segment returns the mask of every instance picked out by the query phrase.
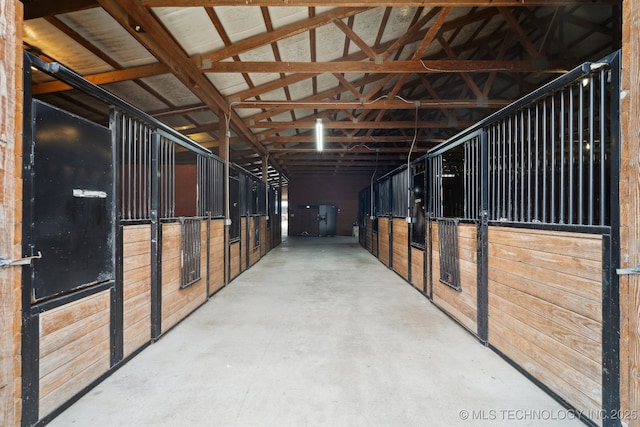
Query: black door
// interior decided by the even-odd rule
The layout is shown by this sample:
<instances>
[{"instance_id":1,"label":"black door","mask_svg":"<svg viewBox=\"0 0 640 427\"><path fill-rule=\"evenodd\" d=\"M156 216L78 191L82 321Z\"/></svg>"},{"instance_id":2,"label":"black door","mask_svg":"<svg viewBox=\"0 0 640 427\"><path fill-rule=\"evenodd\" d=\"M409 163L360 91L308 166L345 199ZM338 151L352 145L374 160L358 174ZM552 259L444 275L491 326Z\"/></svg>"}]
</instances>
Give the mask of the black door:
<instances>
[{"instance_id":1,"label":"black door","mask_svg":"<svg viewBox=\"0 0 640 427\"><path fill-rule=\"evenodd\" d=\"M37 300L65 293L92 284L112 280L114 273L114 201L112 188L113 176L113 165L110 130L104 127L39 101L34 101L32 185L32 216L31 233L33 249L42 253L42 258L33 262L33 298Z\"/></svg>"}]
</instances>

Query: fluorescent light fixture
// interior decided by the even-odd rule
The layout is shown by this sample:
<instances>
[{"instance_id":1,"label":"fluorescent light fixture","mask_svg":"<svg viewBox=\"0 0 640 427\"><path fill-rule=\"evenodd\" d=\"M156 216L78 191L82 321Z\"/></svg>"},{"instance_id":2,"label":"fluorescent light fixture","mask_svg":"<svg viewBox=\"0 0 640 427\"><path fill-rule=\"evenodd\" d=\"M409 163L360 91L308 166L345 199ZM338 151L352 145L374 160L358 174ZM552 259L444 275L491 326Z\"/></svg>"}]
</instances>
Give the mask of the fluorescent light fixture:
<instances>
[{"instance_id":1,"label":"fluorescent light fixture","mask_svg":"<svg viewBox=\"0 0 640 427\"><path fill-rule=\"evenodd\" d=\"M315 127L316 131L316 139L317 151L323 151L323 126L321 118L317 118Z\"/></svg>"}]
</instances>

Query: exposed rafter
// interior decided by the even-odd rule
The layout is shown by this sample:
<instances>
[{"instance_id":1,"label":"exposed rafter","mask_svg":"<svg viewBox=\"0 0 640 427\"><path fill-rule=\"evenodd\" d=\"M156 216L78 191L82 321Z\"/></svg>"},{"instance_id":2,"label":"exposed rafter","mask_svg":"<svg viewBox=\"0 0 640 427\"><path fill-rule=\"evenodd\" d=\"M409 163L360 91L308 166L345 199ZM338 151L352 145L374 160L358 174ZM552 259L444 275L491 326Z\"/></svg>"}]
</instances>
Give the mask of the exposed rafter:
<instances>
[{"instance_id":1,"label":"exposed rafter","mask_svg":"<svg viewBox=\"0 0 640 427\"><path fill-rule=\"evenodd\" d=\"M619 46L619 1L539 0L412 0L391 3L378 0L113 0L56 2L25 0L26 21L25 46L46 60L59 60L92 82L106 87L215 152L221 148L226 120L230 121L230 159L260 176L264 174L263 161L268 157L267 175L272 179L280 172L299 174L372 173L390 170L406 161L414 138L413 158L566 70L586 60L596 60ZM64 108L77 108L88 115L104 116L104 106L94 105L71 88L39 74L31 93ZM312 130L318 118L323 122L326 142L323 153L316 152Z\"/></svg>"}]
</instances>

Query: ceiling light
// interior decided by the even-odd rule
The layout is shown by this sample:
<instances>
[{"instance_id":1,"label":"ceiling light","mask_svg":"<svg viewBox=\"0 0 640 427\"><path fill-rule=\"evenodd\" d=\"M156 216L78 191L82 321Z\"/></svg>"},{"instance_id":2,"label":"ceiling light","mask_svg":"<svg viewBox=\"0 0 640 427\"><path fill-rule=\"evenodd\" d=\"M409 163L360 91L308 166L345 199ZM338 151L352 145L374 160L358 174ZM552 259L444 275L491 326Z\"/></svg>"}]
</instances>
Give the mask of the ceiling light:
<instances>
[{"instance_id":1,"label":"ceiling light","mask_svg":"<svg viewBox=\"0 0 640 427\"><path fill-rule=\"evenodd\" d=\"M321 118L317 118L315 127L316 131L316 141L317 151L323 151L323 126Z\"/></svg>"}]
</instances>

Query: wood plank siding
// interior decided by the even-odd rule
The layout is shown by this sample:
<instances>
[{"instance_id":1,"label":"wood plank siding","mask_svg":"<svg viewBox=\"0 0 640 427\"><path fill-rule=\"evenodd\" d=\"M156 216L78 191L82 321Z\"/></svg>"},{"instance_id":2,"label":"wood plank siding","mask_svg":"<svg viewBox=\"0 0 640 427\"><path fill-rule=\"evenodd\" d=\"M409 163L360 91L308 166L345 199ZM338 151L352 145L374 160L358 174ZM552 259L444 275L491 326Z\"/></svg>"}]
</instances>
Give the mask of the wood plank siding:
<instances>
[{"instance_id":1,"label":"wood plank siding","mask_svg":"<svg viewBox=\"0 0 640 427\"><path fill-rule=\"evenodd\" d=\"M229 255L230 271L230 279L237 277L241 272L241 258L240 254L241 246L240 242L234 242L229 245L230 257Z\"/></svg>"},{"instance_id":2,"label":"wood plank siding","mask_svg":"<svg viewBox=\"0 0 640 427\"><path fill-rule=\"evenodd\" d=\"M550 231L489 227L489 342L507 356L577 409L594 413L602 409L602 236Z\"/></svg>"},{"instance_id":3,"label":"wood plank siding","mask_svg":"<svg viewBox=\"0 0 640 427\"><path fill-rule=\"evenodd\" d=\"M260 259L261 255L261 248L264 243L264 240L262 240L262 236L261 217L249 217L249 242L248 240L249 247L249 266L253 265ZM255 242L256 232L260 238L259 245L256 247Z\"/></svg>"},{"instance_id":4,"label":"wood plank siding","mask_svg":"<svg viewBox=\"0 0 640 427\"><path fill-rule=\"evenodd\" d=\"M249 243L248 239L249 234L247 232L247 217L243 217L241 220L241 224L240 239L242 243L241 247L240 262L240 269L238 274L246 270L247 268L247 246Z\"/></svg>"},{"instance_id":5,"label":"wood plank siding","mask_svg":"<svg viewBox=\"0 0 640 427\"><path fill-rule=\"evenodd\" d=\"M373 226L373 222L369 217L365 220L367 221L366 230L366 248L369 252L374 253L374 239Z\"/></svg>"},{"instance_id":6,"label":"wood plank siding","mask_svg":"<svg viewBox=\"0 0 640 427\"><path fill-rule=\"evenodd\" d=\"M390 266L389 247L390 243L389 230L389 218L378 217L378 253L377 255L380 261L387 266Z\"/></svg>"},{"instance_id":7,"label":"wood plank siding","mask_svg":"<svg viewBox=\"0 0 640 427\"><path fill-rule=\"evenodd\" d=\"M475 224L458 224L458 252L460 275L460 291L456 290L440 281L440 262L438 240L438 224L434 221L432 235L433 277L433 302L452 316L473 333L477 334L477 242L476 238L477 230Z\"/></svg>"},{"instance_id":8,"label":"wood plank siding","mask_svg":"<svg viewBox=\"0 0 640 427\"><path fill-rule=\"evenodd\" d=\"M409 280L409 229L408 224L404 218L394 218L392 232L393 232L392 243L392 249L393 257L392 262L394 272L395 271L406 280Z\"/></svg>"},{"instance_id":9,"label":"wood plank siding","mask_svg":"<svg viewBox=\"0 0 640 427\"><path fill-rule=\"evenodd\" d=\"M225 231L224 220L212 220L210 227L210 239L209 243L210 247L209 266L209 291L210 295L222 288L225 284L225 279L224 274L225 270L224 266L225 262L225 252L224 235Z\"/></svg>"},{"instance_id":10,"label":"wood plank siding","mask_svg":"<svg viewBox=\"0 0 640 427\"><path fill-rule=\"evenodd\" d=\"M163 228L162 236L162 332L165 332L206 301L206 276L207 272L206 265L206 224L203 220L201 231L201 279L187 288L180 289L181 281L181 224L177 222L161 224Z\"/></svg>"},{"instance_id":11,"label":"wood plank siding","mask_svg":"<svg viewBox=\"0 0 640 427\"><path fill-rule=\"evenodd\" d=\"M144 225L123 226L123 321L124 357L128 356L150 340L151 336L151 226L145 223Z\"/></svg>"},{"instance_id":12,"label":"wood plank siding","mask_svg":"<svg viewBox=\"0 0 640 427\"><path fill-rule=\"evenodd\" d=\"M270 230L267 229L267 220L265 216L261 216L260 219L260 229L261 235L260 239L261 243L260 258L261 258L270 250L271 246L271 241L270 237L271 235Z\"/></svg>"},{"instance_id":13,"label":"wood plank siding","mask_svg":"<svg viewBox=\"0 0 640 427\"><path fill-rule=\"evenodd\" d=\"M110 290L106 290L90 296L42 313L39 318L39 418L42 418L63 404L110 369Z\"/></svg>"},{"instance_id":14,"label":"wood plank siding","mask_svg":"<svg viewBox=\"0 0 640 427\"><path fill-rule=\"evenodd\" d=\"M425 282L424 263L424 259L425 251L419 248L411 247L411 284L423 293L425 290Z\"/></svg>"},{"instance_id":15,"label":"wood plank siding","mask_svg":"<svg viewBox=\"0 0 640 427\"><path fill-rule=\"evenodd\" d=\"M621 144L619 192L620 196L620 268L635 268L640 262L640 222L640 160L638 154L640 150L640 124L637 119L640 114L640 95L637 90L640 86L640 41L637 36L640 32L640 3L632 1L623 1L622 6L622 74L620 91L623 95L620 104ZM620 346L620 395L622 412L629 427L640 427L640 342L640 275L621 275L619 284L620 288L620 311L621 315Z\"/></svg>"}]
</instances>

